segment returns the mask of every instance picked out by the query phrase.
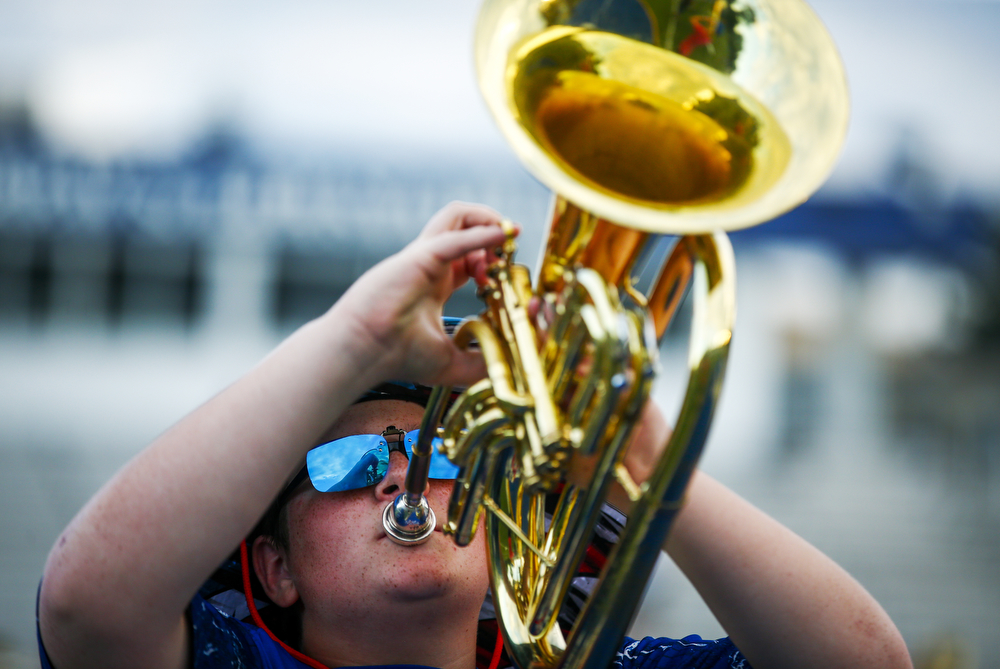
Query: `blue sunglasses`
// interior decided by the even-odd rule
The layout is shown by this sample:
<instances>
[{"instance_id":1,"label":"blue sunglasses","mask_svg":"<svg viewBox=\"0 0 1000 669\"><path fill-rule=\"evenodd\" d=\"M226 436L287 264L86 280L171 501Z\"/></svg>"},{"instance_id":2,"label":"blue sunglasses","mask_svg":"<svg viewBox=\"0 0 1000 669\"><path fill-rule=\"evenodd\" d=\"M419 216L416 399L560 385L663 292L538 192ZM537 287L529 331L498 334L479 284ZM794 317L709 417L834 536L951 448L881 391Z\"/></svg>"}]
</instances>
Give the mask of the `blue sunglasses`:
<instances>
[{"instance_id":1,"label":"blue sunglasses","mask_svg":"<svg viewBox=\"0 0 1000 669\"><path fill-rule=\"evenodd\" d=\"M409 460L420 430L406 432L390 427L380 435L366 434L347 436L315 447L307 453L305 471L295 478L300 482L306 472L315 489L320 492L337 492L353 490L375 485L383 479L388 469L391 451L401 451ZM429 479L455 479L460 469L437 451L442 439L434 438L432 442L432 453L429 470ZM289 487L299 484L294 480Z\"/></svg>"}]
</instances>

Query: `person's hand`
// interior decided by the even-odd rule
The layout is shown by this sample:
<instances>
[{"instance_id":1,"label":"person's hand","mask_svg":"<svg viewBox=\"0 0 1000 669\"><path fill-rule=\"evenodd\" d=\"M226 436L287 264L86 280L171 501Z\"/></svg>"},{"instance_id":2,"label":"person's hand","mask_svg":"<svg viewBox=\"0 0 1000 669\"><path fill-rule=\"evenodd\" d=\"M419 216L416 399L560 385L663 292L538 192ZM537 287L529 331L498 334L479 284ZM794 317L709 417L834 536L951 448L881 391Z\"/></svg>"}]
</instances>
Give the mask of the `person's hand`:
<instances>
[{"instance_id":1,"label":"person's hand","mask_svg":"<svg viewBox=\"0 0 1000 669\"><path fill-rule=\"evenodd\" d=\"M636 485L641 485L648 479L664 451L672 430L658 407L652 400L647 400L627 446L622 463ZM597 455L586 458L576 456L572 461L567 476L569 482L582 487L588 487L597 463ZM625 490L618 482L614 481L609 489L607 500L611 505L628 515L633 504Z\"/></svg>"},{"instance_id":2,"label":"person's hand","mask_svg":"<svg viewBox=\"0 0 1000 669\"><path fill-rule=\"evenodd\" d=\"M654 401L647 400L623 460L625 466L635 483L640 485L648 479L664 451L672 432L671 428L663 414Z\"/></svg>"},{"instance_id":3,"label":"person's hand","mask_svg":"<svg viewBox=\"0 0 1000 669\"><path fill-rule=\"evenodd\" d=\"M472 278L482 285L487 265L493 258L492 250L504 242L505 235L499 225L501 216L489 207L456 202L448 205L433 216L416 239L401 251L378 264L358 279L325 318L335 319L337 327L351 327L360 340L374 347L374 353L385 379L405 380L428 384L467 384L483 375L480 354L459 350L444 331L441 322L443 305L456 289Z\"/></svg>"},{"instance_id":4,"label":"person's hand","mask_svg":"<svg viewBox=\"0 0 1000 669\"><path fill-rule=\"evenodd\" d=\"M648 479L664 451L672 431L661 411L654 401L647 400L626 450L622 463L636 485L641 485ZM623 487L616 480L610 488L607 501L627 515L631 511L632 503Z\"/></svg>"}]
</instances>

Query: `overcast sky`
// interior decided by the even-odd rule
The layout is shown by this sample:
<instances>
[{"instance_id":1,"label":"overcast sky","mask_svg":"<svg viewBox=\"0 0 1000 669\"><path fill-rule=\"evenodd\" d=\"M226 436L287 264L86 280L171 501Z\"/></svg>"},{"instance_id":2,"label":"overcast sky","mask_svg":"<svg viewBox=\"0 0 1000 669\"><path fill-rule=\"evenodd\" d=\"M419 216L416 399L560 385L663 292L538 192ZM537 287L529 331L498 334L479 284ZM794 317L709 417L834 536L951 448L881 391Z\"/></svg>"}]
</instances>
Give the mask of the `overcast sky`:
<instances>
[{"instance_id":1,"label":"overcast sky","mask_svg":"<svg viewBox=\"0 0 1000 669\"><path fill-rule=\"evenodd\" d=\"M294 0L281 3L258 0L152 0L140 3L117 0L0 0L0 96L26 98L49 136L67 150L96 159L130 153L170 156L214 122L235 122L254 140L290 153L403 148L487 152L505 149L475 87L470 43L478 2L467 0L337 2L333 0ZM843 156L832 181L835 187L856 187L878 182L902 142L941 177L948 190L970 190L994 200L1000 183L1000 77L995 73L1000 55L1000 0L816 0L815 9L826 22L843 53L852 92L852 124Z\"/></svg>"}]
</instances>

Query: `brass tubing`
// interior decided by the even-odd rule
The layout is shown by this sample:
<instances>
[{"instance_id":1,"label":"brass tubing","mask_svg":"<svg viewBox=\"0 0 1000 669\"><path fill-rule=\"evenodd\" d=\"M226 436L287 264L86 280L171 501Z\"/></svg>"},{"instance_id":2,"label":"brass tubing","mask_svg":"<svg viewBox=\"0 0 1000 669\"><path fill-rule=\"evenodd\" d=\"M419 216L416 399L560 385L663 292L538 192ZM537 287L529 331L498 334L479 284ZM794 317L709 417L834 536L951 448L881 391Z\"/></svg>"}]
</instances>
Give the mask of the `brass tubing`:
<instances>
[{"instance_id":1,"label":"brass tubing","mask_svg":"<svg viewBox=\"0 0 1000 669\"><path fill-rule=\"evenodd\" d=\"M584 382L568 413L571 424L578 424L587 413L587 424L593 426L606 425L626 378L615 380L615 371L621 368L627 357L628 347L628 335L626 323L619 316L616 296L610 293L598 274L589 270L582 270L578 274L579 286L590 297L593 308L593 318L587 318L588 311L580 310L585 322L590 321L588 328L594 343L594 350L589 379ZM597 440L592 429L586 432L590 437L577 447L583 455L590 455L597 446ZM595 394L601 397L599 408L592 407L592 398Z\"/></svg>"},{"instance_id":2,"label":"brass tubing","mask_svg":"<svg viewBox=\"0 0 1000 669\"><path fill-rule=\"evenodd\" d=\"M636 261L643 249L649 233L631 228L627 228L602 218L598 222L591 239L581 257L581 264L597 272L612 286L623 287Z\"/></svg>"},{"instance_id":3,"label":"brass tubing","mask_svg":"<svg viewBox=\"0 0 1000 669\"><path fill-rule=\"evenodd\" d=\"M562 340L564 345L561 354L547 371L550 381L550 386L553 397L565 397L567 389L573 381L576 369L579 365L585 340L586 330L578 325L570 331L570 335Z\"/></svg>"},{"instance_id":4,"label":"brass tubing","mask_svg":"<svg viewBox=\"0 0 1000 669\"><path fill-rule=\"evenodd\" d=\"M692 361L688 388L676 426L656 467L644 487L646 491L633 507L626 528L608 561L609 565L580 615L559 666L577 669L607 669L633 617L638 601L614 597L616 593L642 590L647 582L676 514L706 439L721 387L735 315L735 270L731 247L724 233L717 233L689 246L696 253L693 291L695 328L690 347Z\"/></svg>"},{"instance_id":5,"label":"brass tubing","mask_svg":"<svg viewBox=\"0 0 1000 669\"><path fill-rule=\"evenodd\" d=\"M442 418L451 390L449 386L438 386L433 389L423 416L417 441L412 450L412 455L410 459L405 480L406 492L410 497L409 501L415 504L427 488L429 466L432 453L432 442Z\"/></svg>"},{"instance_id":6,"label":"brass tubing","mask_svg":"<svg viewBox=\"0 0 1000 669\"><path fill-rule=\"evenodd\" d=\"M490 580L498 621L512 621L509 625L502 623L500 627L506 646L515 665L526 669L533 666L553 666L565 648L565 640L557 625L552 627L544 638L532 640L525 625L519 623L523 612L527 605L525 589L530 585L526 583L527 575L519 579L516 572L524 562L524 549L508 527L493 514L488 514L486 520L488 554L511 556L509 561L490 560ZM491 479L491 489L488 494L500 507L517 511L518 495L511 492L511 487L517 485L506 476L498 476ZM505 468L510 466L502 459L499 465ZM538 655L532 654L529 649L535 649Z\"/></svg>"},{"instance_id":7,"label":"brass tubing","mask_svg":"<svg viewBox=\"0 0 1000 669\"><path fill-rule=\"evenodd\" d=\"M580 312L581 321L590 338L590 343L594 344L594 349L591 360L586 363L592 368L601 364L603 360L602 351L594 340L604 336L603 325L596 310L589 304L581 307ZM597 390L595 384L584 381L576 384L576 391L567 410L567 422L571 425L578 425L583 419L584 413L588 410L591 398ZM572 374L577 372L577 367L582 361L574 361L574 367L568 370Z\"/></svg>"},{"instance_id":8,"label":"brass tubing","mask_svg":"<svg viewBox=\"0 0 1000 669\"><path fill-rule=\"evenodd\" d=\"M687 236L678 240L663 267L650 292L647 307L654 324L657 340L662 337L667 327L674 317L689 284L693 268L692 256L688 247Z\"/></svg>"},{"instance_id":9,"label":"brass tubing","mask_svg":"<svg viewBox=\"0 0 1000 669\"><path fill-rule=\"evenodd\" d=\"M505 355L495 335L488 325L480 320L464 322L454 334L454 344L460 348L467 348L473 340L477 341L482 352L486 367L487 374L493 387L493 392L498 401L502 402L510 408L522 408L530 406L532 402L531 397L524 395L516 390L510 372L510 368Z\"/></svg>"},{"instance_id":10,"label":"brass tubing","mask_svg":"<svg viewBox=\"0 0 1000 669\"><path fill-rule=\"evenodd\" d=\"M546 334L538 367L533 360L539 341L521 336L531 296L511 263L515 240L509 234L484 297L488 307L482 318L496 334L508 372L493 400L484 397L448 415L455 434L475 426L478 414L498 406L509 415L515 445L497 454L486 492L531 540L546 548L569 549L578 531L561 525L564 516L589 514L589 488L605 488L622 460L613 458L610 474L566 497L557 522L545 532L542 510L543 494L568 474L566 454L574 444L596 449L587 466L603 460L605 451L621 451L648 394L657 351L654 339L663 335L689 287L695 308L688 354L689 384L676 430L651 479L629 491L636 508L598 586L566 639L558 624L538 623L525 616L548 591L560 589L574 573L558 577L492 512L485 518L494 603L511 660L521 669L608 669L677 509L708 430L726 360L735 310L731 248L724 236L711 233L759 224L804 201L827 177L847 128L847 90L837 50L817 17L800 0L746 0L720 21L709 42L690 51L677 45L684 36L678 32L701 9L678 0L640 0L647 21L621 21L617 6L568 0L483 0L475 45L477 75L483 95L503 134L528 171L556 194L534 297L543 300ZM620 319L629 322L628 355L613 347L594 353L590 333L615 328L573 284L581 267L590 267L608 282L615 298L648 307L649 319L635 318L613 300ZM657 234L685 235L645 296L631 284L655 274L641 266ZM588 419L608 406L594 385L616 374L626 377L604 426Z\"/></svg>"},{"instance_id":11,"label":"brass tubing","mask_svg":"<svg viewBox=\"0 0 1000 669\"><path fill-rule=\"evenodd\" d=\"M550 230L539 276L537 292L541 294L558 291L562 286L566 271L572 269L578 262L580 256L589 242L598 223L598 218L556 194L553 201L553 210L549 228Z\"/></svg>"},{"instance_id":12,"label":"brass tubing","mask_svg":"<svg viewBox=\"0 0 1000 669\"><path fill-rule=\"evenodd\" d=\"M464 425L464 420L471 415L481 413L483 408L499 405L492 392L492 386L490 378L484 378L469 387L452 406L445 418L443 428L443 444L447 457L454 463L464 462L468 456L464 446L465 442L458 438L462 432L455 433L455 425ZM449 432L448 426L452 428Z\"/></svg>"},{"instance_id":13,"label":"brass tubing","mask_svg":"<svg viewBox=\"0 0 1000 669\"><path fill-rule=\"evenodd\" d=\"M546 346L545 370L548 377L550 391L553 397L564 397L566 389L571 382L579 364L586 335L586 329L580 326L580 309L584 306L583 291L579 289L575 276L572 281L564 290L564 301L558 304L561 310L554 322Z\"/></svg>"},{"instance_id":14,"label":"brass tubing","mask_svg":"<svg viewBox=\"0 0 1000 669\"><path fill-rule=\"evenodd\" d=\"M449 517L446 529L453 534L456 544L463 546L468 545L474 537L479 513L479 505L482 498L485 482L495 469L495 462L499 451L509 447L511 439L495 438L494 433L510 421L506 413L496 407L479 416L475 425L464 434L459 436L461 446L458 451L473 456L473 461L462 468L461 475L454 486L449 507ZM493 435L493 442L486 442ZM467 458L462 458L463 466Z\"/></svg>"},{"instance_id":15,"label":"brass tubing","mask_svg":"<svg viewBox=\"0 0 1000 669\"><path fill-rule=\"evenodd\" d=\"M565 271L580 266L588 267L596 271L611 285L624 287L635 262L643 250L649 233L623 226L610 220L595 216L557 194L553 206L553 215L538 287L540 293L561 289Z\"/></svg>"},{"instance_id":16,"label":"brass tubing","mask_svg":"<svg viewBox=\"0 0 1000 669\"><path fill-rule=\"evenodd\" d=\"M527 535L525 535L516 522L505 513L502 509L493 499L488 496L484 496L482 502L495 517L506 526L508 530L518 538L523 546L531 551L540 560L547 566L552 566L552 561L550 556L545 554Z\"/></svg>"},{"instance_id":17,"label":"brass tubing","mask_svg":"<svg viewBox=\"0 0 1000 669\"><path fill-rule=\"evenodd\" d=\"M583 445L577 451L583 455L597 450L601 454L591 477L591 484L580 493L580 498L572 512L573 520L560 548L560 557L552 571L530 617L529 632L536 636L543 633L548 626L555 623L560 605L586 549L598 519L612 479L615 466L621 460L623 447L627 442L634 426L634 421L611 421L616 409L621 410L619 398L626 388L608 377L600 381L607 386L599 401L588 417L585 441L591 441L590 447ZM627 388L631 391L625 403L630 407L641 406L648 397L652 378L643 370L635 370L632 376L638 384ZM617 365L609 369L616 376L624 376ZM609 337L609 344L618 342L615 338ZM614 430L608 435L608 429Z\"/></svg>"},{"instance_id":18,"label":"brass tubing","mask_svg":"<svg viewBox=\"0 0 1000 669\"><path fill-rule=\"evenodd\" d=\"M544 551L549 554L556 554L561 550L566 533L566 529L571 525L572 512L579 494L579 488L572 484L566 482L552 515L551 524L547 533Z\"/></svg>"},{"instance_id":19,"label":"brass tubing","mask_svg":"<svg viewBox=\"0 0 1000 669\"><path fill-rule=\"evenodd\" d=\"M392 501L386 505L383 511L383 527L388 538L398 544L408 546L418 545L428 540L435 529L436 520L435 515L423 494L427 487L431 445L450 393L450 387L438 386L433 390L423 417L418 441L414 446L408 466L404 485L406 489Z\"/></svg>"},{"instance_id":20,"label":"brass tubing","mask_svg":"<svg viewBox=\"0 0 1000 669\"><path fill-rule=\"evenodd\" d=\"M481 473L486 455L485 451L472 454L471 462L463 462L459 476L453 485L448 506L448 519L443 528L445 534L451 535L457 546L465 546L469 544L474 536L480 509L470 503L475 486L479 485L482 477Z\"/></svg>"},{"instance_id":21,"label":"brass tubing","mask_svg":"<svg viewBox=\"0 0 1000 669\"><path fill-rule=\"evenodd\" d=\"M516 358L517 368L523 370L525 389L534 401L533 411L540 438L543 446L557 442L561 436L556 409L551 399L537 349L537 341L534 330L527 313L527 307L516 293L513 285L501 280L499 290L504 308L503 313L508 318L513 345L511 351Z\"/></svg>"}]
</instances>

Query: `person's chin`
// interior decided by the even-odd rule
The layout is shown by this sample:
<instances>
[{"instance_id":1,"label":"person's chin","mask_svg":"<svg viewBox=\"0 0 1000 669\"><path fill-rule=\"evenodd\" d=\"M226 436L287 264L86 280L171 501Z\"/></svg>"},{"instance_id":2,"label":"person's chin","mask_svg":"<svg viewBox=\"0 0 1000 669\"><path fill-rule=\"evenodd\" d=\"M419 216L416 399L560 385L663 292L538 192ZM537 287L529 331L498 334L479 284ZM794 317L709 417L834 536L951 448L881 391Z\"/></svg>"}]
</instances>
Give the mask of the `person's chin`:
<instances>
[{"instance_id":1,"label":"person's chin","mask_svg":"<svg viewBox=\"0 0 1000 669\"><path fill-rule=\"evenodd\" d=\"M414 569L403 572L397 572L392 584L393 592L393 599L402 603L417 604L421 602L439 601L449 595L454 589L454 584L437 570L433 569L424 570Z\"/></svg>"}]
</instances>

